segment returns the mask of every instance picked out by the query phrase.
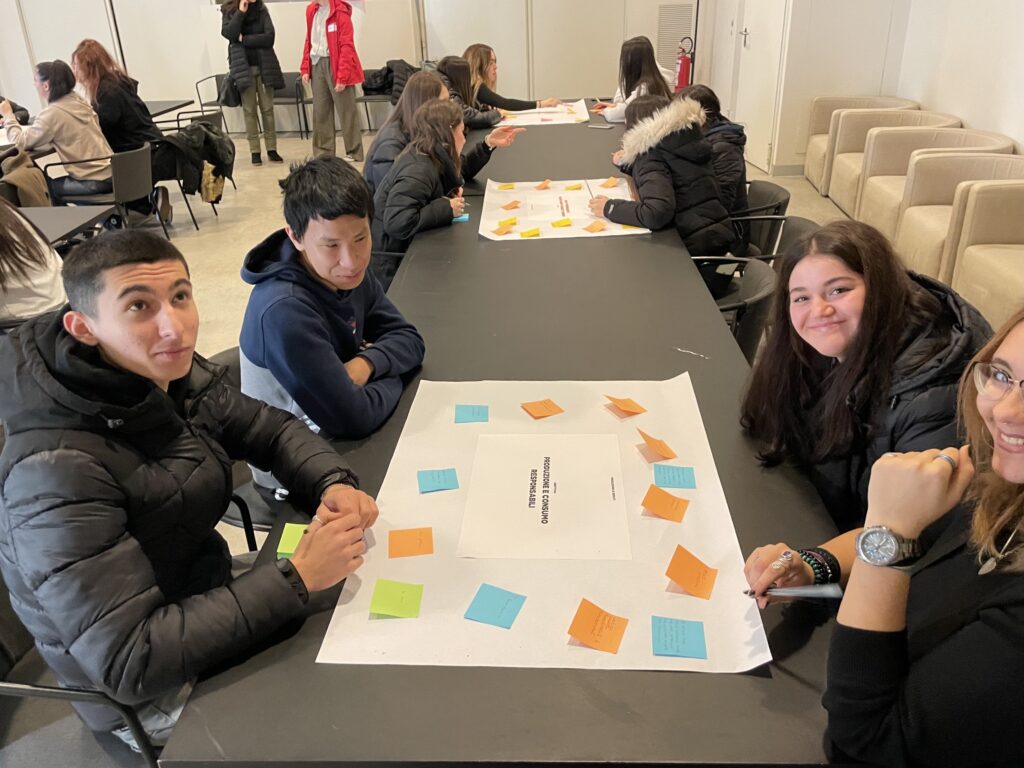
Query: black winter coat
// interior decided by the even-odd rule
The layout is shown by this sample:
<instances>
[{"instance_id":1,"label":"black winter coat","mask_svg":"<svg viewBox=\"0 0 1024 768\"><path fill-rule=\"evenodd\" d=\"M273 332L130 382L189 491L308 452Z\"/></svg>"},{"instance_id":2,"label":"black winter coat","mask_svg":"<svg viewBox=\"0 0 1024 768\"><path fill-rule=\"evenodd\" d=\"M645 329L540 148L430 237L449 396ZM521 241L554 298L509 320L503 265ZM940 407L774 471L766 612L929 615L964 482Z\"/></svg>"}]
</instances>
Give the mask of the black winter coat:
<instances>
[{"instance_id":1,"label":"black winter coat","mask_svg":"<svg viewBox=\"0 0 1024 768\"><path fill-rule=\"evenodd\" d=\"M911 277L920 289L930 291L942 304L942 313L925 328L905 332L904 347L898 358L887 395L877 411L861 421L860 435L846 455L804 467L839 529L845 531L861 526L866 515L868 485L872 464L885 453L939 449L962 444L956 428L956 397L959 378L973 356L991 337L992 329L978 311L948 287L928 277L911 273ZM857 393L850 397L851 407L856 408Z\"/></svg>"},{"instance_id":2,"label":"black winter coat","mask_svg":"<svg viewBox=\"0 0 1024 768\"><path fill-rule=\"evenodd\" d=\"M136 80L125 81L119 78L108 77L101 80L97 87L96 98L92 105L98 116L101 130L114 152L120 152L137 149L147 142L157 142L163 139L163 134L156 126L145 104L138 95Z\"/></svg>"},{"instance_id":3,"label":"black winter coat","mask_svg":"<svg viewBox=\"0 0 1024 768\"><path fill-rule=\"evenodd\" d=\"M734 213L748 208L747 195L747 183L744 150L747 139L743 126L722 118L706 125L704 134L712 149L712 164L719 188L721 202L729 213Z\"/></svg>"},{"instance_id":4,"label":"black winter coat","mask_svg":"<svg viewBox=\"0 0 1024 768\"><path fill-rule=\"evenodd\" d=\"M231 580L228 546L214 529L227 507L232 489L231 461L243 459L274 472L310 510L330 483L356 481L334 450L291 415L244 396L224 382L224 370L196 356L190 376L172 383L167 394L142 377L110 367L94 348L80 344L63 331L60 311L28 321L0 342L0 414L8 433L0 458L0 568L14 608L62 685L94 687L127 704L138 705L182 686L211 667L242 652L306 610L301 587L270 563ZM120 721L106 708L89 705L78 708L87 725L98 730L116 727Z\"/></svg>"},{"instance_id":5,"label":"black winter coat","mask_svg":"<svg viewBox=\"0 0 1024 768\"><path fill-rule=\"evenodd\" d=\"M700 131L705 114L698 103L690 99L673 100L670 105L632 127L623 136L623 168L632 174L639 201L612 199L605 204L604 215L613 222L657 230L673 224L691 256L713 256L728 253L736 242L736 236L728 219L728 214L719 198L719 191L711 164L711 148Z\"/></svg>"},{"instance_id":6,"label":"black winter coat","mask_svg":"<svg viewBox=\"0 0 1024 768\"><path fill-rule=\"evenodd\" d=\"M379 132L368 152L365 161L363 174L373 194L389 172L396 159L409 143L409 137L402 130L397 122L388 122ZM463 150L461 174L466 181L473 179L488 161L492 151L484 142L481 141Z\"/></svg>"},{"instance_id":7,"label":"black winter coat","mask_svg":"<svg viewBox=\"0 0 1024 768\"><path fill-rule=\"evenodd\" d=\"M390 102L392 106L396 105L400 97L409 78L416 72L420 71L419 68L415 67L404 60L388 60L386 63L387 68L392 72L392 82L390 94Z\"/></svg>"},{"instance_id":8,"label":"black winter coat","mask_svg":"<svg viewBox=\"0 0 1024 768\"><path fill-rule=\"evenodd\" d=\"M261 77L266 87L272 90L283 88L285 84L281 68L273 48L275 40L275 31L269 11L261 0L254 0L246 13L242 13L236 5L231 9L222 7L222 36L229 41L228 53L229 73L241 92L254 86L250 71L250 53L255 51Z\"/></svg>"},{"instance_id":9,"label":"black winter coat","mask_svg":"<svg viewBox=\"0 0 1024 768\"><path fill-rule=\"evenodd\" d=\"M208 162L213 165L215 175L232 178L235 153L234 143L222 130L204 122L194 122L180 131L165 138L165 142L171 149L175 157L177 169L176 177L181 181L185 194L194 194L199 190L202 179L203 163Z\"/></svg>"},{"instance_id":10,"label":"black winter coat","mask_svg":"<svg viewBox=\"0 0 1024 768\"><path fill-rule=\"evenodd\" d=\"M463 110L463 122L467 130L486 128L492 127L502 120L501 114L496 110L482 110L467 104L454 88L448 77L437 70L438 75L449 92L449 98Z\"/></svg>"}]
</instances>

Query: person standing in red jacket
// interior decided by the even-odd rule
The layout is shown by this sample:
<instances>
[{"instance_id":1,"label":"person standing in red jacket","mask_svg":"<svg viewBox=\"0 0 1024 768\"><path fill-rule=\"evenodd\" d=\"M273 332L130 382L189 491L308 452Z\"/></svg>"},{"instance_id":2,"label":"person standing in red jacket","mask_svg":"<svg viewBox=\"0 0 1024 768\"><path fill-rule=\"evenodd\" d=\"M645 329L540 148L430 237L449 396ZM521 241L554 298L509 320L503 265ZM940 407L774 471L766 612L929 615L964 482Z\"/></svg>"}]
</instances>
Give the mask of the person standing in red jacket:
<instances>
[{"instance_id":1,"label":"person standing in red jacket","mask_svg":"<svg viewBox=\"0 0 1024 768\"><path fill-rule=\"evenodd\" d=\"M355 48L351 4L342 0L314 0L306 8L307 31L301 66L303 81L312 84L313 110L313 150L316 157L336 155L334 110L341 124L346 153L351 160L361 161L363 157L361 133L356 104L356 86L361 85L364 79L363 69Z\"/></svg>"}]
</instances>

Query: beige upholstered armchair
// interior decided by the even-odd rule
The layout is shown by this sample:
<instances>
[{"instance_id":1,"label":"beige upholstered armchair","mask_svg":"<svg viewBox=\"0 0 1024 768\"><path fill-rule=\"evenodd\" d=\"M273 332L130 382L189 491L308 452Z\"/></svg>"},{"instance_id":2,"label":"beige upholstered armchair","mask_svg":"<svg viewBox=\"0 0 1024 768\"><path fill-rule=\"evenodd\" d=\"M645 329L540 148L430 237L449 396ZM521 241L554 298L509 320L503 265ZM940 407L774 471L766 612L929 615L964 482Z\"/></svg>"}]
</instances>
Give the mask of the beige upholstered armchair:
<instances>
[{"instance_id":1,"label":"beige upholstered armchair","mask_svg":"<svg viewBox=\"0 0 1024 768\"><path fill-rule=\"evenodd\" d=\"M966 199L963 226L956 251L952 274L952 287L982 312L995 329L1024 305L1024 181L983 181L971 183Z\"/></svg>"},{"instance_id":2,"label":"beige upholstered armchair","mask_svg":"<svg viewBox=\"0 0 1024 768\"><path fill-rule=\"evenodd\" d=\"M828 159L832 156L837 126L837 114L847 109L894 109L915 110L920 107L917 102L897 97L878 96L858 97L843 97L824 96L813 99L804 169L804 175L821 194L825 195L829 186L830 163Z\"/></svg>"},{"instance_id":3,"label":"beige upholstered armchair","mask_svg":"<svg viewBox=\"0 0 1024 768\"><path fill-rule=\"evenodd\" d=\"M838 207L851 216L855 214L867 137L871 129L881 127L916 126L960 127L960 118L947 114L916 110L850 110L839 116L836 139L827 194Z\"/></svg>"},{"instance_id":4,"label":"beige upholstered armchair","mask_svg":"<svg viewBox=\"0 0 1024 768\"><path fill-rule=\"evenodd\" d=\"M1024 156L1018 155L979 153L923 153L913 159L907 178L903 209L899 219L894 247L908 268L950 284L953 274L953 266L964 221L968 191L973 183L986 180L1024 179Z\"/></svg>"},{"instance_id":5,"label":"beige upholstered armchair","mask_svg":"<svg viewBox=\"0 0 1024 768\"><path fill-rule=\"evenodd\" d=\"M1004 135L970 129L927 127L911 127L874 128L868 131L861 173L860 189L854 217L877 228L890 239L895 238L899 214L902 206L911 158L923 152L954 151L958 152L1013 153L1014 141Z\"/></svg>"}]
</instances>

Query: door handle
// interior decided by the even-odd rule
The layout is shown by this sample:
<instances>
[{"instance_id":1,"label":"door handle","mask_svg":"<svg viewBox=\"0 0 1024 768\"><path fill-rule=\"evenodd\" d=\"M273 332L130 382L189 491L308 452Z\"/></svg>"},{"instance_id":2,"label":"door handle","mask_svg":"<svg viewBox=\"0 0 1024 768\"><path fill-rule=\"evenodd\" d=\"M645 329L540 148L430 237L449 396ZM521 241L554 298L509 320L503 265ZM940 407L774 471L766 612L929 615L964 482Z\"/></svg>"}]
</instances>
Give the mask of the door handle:
<instances>
[{"instance_id":1,"label":"door handle","mask_svg":"<svg viewBox=\"0 0 1024 768\"><path fill-rule=\"evenodd\" d=\"M743 47L748 47L748 38L750 33L746 27L744 27L743 31L739 33L743 38Z\"/></svg>"}]
</instances>

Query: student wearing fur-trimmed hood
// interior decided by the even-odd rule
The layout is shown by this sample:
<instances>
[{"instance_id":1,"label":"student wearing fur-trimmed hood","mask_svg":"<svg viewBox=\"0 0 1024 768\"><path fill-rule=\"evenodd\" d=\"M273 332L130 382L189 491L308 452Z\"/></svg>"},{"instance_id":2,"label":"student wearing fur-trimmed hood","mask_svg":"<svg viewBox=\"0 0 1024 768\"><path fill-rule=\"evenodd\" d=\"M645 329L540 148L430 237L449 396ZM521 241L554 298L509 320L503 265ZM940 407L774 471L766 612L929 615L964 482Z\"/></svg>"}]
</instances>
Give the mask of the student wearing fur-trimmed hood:
<instances>
[{"instance_id":1,"label":"student wearing fur-trimmed hood","mask_svg":"<svg viewBox=\"0 0 1024 768\"><path fill-rule=\"evenodd\" d=\"M690 99L672 101L658 96L641 96L630 103L626 112L626 130L620 150L613 155L613 163L632 176L636 189L637 201L596 197L591 200L590 207L592 213L618 223L658 230L673 224L692 256L723 255L733 248L737 239L719 195L719 190L711 163L712 149L701 131L705 116L700 104Z\"/></svg>"}]
</instances>

